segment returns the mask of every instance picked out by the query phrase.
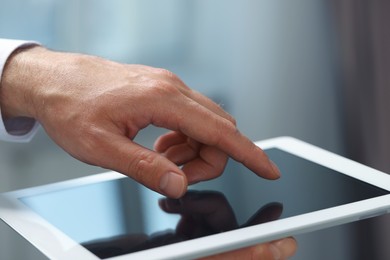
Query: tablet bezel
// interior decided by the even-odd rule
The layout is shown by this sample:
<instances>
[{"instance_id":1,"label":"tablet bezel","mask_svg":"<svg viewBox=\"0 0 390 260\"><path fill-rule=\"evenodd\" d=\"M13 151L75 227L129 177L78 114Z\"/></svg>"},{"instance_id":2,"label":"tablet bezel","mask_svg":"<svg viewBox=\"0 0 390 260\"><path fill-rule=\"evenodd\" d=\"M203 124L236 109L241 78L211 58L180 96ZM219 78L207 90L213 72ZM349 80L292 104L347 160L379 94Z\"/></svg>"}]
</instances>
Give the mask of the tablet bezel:
<instances>
[{"instance_id":1,"label":"tablet bezel","mask_svg":"<svg viewBox=\"0 0 390 260\"><path fill-rule=\"evenodd\" d=\"M206 256L276 239L346 223L390 212L390 194L382 196L321 210L253 226L173 244L120 256L109 258L114 260L135 259L175 259L196 258ZM20 201L19 198L48 192L127 177L115 172L104 173L52 184L5 193L0 195L0 218L51 259L100 259L78 243L71 239L60 230L52 225ZM280 137L261 141L255 143L263 149L276 148L284 151L381 188L390 191L390 176L384 173L304 142L290 137Z\"/></svg>"}]
</instances>

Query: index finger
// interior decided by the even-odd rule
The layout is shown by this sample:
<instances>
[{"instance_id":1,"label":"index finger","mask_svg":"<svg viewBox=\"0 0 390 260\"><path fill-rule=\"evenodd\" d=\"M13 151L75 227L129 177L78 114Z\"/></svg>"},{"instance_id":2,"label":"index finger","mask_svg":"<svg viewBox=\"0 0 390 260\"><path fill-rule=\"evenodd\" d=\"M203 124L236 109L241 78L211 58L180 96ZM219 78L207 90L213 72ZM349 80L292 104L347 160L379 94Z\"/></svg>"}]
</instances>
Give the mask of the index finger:
<instances>
[{"instance_id":1,"label":"index finger","mask_svg":"<svg viewBox=\"0 0 390 260\"><path fill-rule=\"evenodd\" d=\"M173 101L172 99L169 107L163 104L156 113L162 113L157 118L166 118L166 120L153 122L155 125L169 128L173 130L179 131L203 144L216 147L237 161L243 164L258 175L268 179L276 179L280 177L279 170L263 151L239 131L235 124L231 121L217 114L193 100L183 95L181 99L176 97ZM175 107L180 107L180 109L172 110L172 105Z\"/></svg>"}]
</instances>

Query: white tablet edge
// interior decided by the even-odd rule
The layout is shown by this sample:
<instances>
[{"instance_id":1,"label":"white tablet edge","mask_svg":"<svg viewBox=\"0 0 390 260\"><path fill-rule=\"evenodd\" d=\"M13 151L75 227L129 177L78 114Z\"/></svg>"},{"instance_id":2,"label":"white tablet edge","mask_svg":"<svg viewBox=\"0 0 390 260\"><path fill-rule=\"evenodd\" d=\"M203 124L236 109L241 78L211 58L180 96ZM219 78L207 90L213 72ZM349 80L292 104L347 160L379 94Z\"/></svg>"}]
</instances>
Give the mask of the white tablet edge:
<instances>
[{"instance_id":1,"label":"white tablet edge","mask_svg":"<svg viewBox=\"0 0 390 260\"><path fill-rule=\"evenodd\" d=\"M52 225L20 201L19 198L35 195L36 194L50 192L63 189L71 188L77 186L91 184L125 177L124 175L114 172L105 172L107 173L98 174L66 181L19 190L0 194L0 218L7 224L15 230L40 251L51 259L78 259L93 260L100 259Z\"/></svg>"},{"instance_id":2,"label":"white tablet edge","mask_svg":"<svg viewBox=\"0 0 390 260\"><path fill-rule=\"evenodd\" d=\"M339 172L371 184L386 190L390 190L389 175L377 170L331 152L299 140L291 137L276 137L278 138L269 139L257 142L255 144L264 149L272 147L278 148L285 151L321 165Z\"/></svg>"},{"instance_id":3,"label":"white tablet edge","mask_svg":"<svg viewBox=\"0 0 390 260\"><path fill-rule=\"evenodd\" d=\"M115 260L134 259L176 259L196 258L276 239L283 237L315 230L390 212L390 194L379 197L335 207L267 223L262 225L254 226L205 237L121 256L110 258ZM98 259L95 255L65 235L18 200L18 198L43 192L48 192L65 188L104 181L123 177L122 175L112 172L106 173L38 187L7 193L0 196L0 217L8 224L46 255L53 259ZM381 172L290 137L281 137L255 143L263 149L275 147L309 160L390 191L390 176ZM195 254L193 248L198 248Z\"/></svg>"}]
</instances>

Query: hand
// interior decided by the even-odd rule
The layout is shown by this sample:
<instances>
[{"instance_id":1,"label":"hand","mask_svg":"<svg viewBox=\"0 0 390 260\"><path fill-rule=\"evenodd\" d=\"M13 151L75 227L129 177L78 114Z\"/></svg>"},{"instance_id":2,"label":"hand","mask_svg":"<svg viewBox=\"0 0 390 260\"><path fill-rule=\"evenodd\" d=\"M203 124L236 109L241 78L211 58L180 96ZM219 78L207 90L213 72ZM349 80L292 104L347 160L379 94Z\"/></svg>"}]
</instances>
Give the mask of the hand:
<instances>
[{"instance_id":1,"label":"hand","mask_svg":"<svg viewBox=\"0 0 390 260\"><path fill-rule=\"evenodd\" d=\"M242 163L260 176L271 179L279 178L279 170L267 157L264 152L238 131L234 119L216 104L204 96L190 89L177 77L169 71L138 65L125 65L95 57L84 55L54 52L38 46L17 53L9 59L3 73L0 96L3 118L28 117L37 119L52 139L67 152L81 161L123 173L150 188L169 197L178 198L184 194L189 184L214 178L221 174L229 156ZM151 124L173 130L157 140L154 152L132 141L139 131Z\"/></svg>"}]
</instances>

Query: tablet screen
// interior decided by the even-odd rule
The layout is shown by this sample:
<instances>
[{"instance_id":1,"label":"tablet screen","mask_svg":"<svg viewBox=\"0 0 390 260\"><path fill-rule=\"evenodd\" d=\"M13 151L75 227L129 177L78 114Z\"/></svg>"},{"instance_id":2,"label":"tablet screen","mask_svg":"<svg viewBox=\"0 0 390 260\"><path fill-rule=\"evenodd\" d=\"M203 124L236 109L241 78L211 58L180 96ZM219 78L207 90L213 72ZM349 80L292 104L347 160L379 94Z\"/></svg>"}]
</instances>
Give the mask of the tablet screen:
<instances>
[{"instance_id":1,"label":"tablet screen","mask_svg":"<svg viewBox=\"0 0 390 260\"><path fill-rule=\"evenodd\" d=\"M163 197L128 178L124 178L20 198L20 200L49 222L99 257L106 258L204 236L301 214L388 194L388 191L378 188L281 150L274 148L266 150L267 155L279 166L282 176L279 180L271 181L260 178L241 165L231 160L222 176L214 180L191 186L188 192L183 198L176 200Z\"/></svg>"}]
</instances>

